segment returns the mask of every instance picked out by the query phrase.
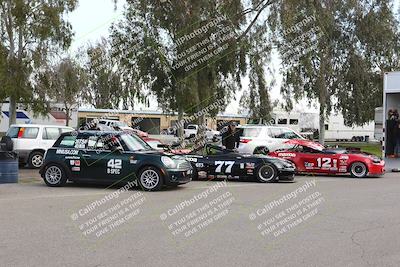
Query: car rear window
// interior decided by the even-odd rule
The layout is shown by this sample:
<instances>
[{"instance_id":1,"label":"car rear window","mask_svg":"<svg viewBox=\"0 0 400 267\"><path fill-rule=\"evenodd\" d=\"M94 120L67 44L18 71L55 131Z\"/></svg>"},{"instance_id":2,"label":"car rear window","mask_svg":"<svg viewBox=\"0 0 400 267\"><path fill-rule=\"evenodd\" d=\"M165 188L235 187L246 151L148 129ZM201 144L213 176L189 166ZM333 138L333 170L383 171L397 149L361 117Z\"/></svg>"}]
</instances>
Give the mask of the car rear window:
<instances>
[{"instance_id":1,"label":"car rear window","mask_svg":"<svg viewBox=\"0 0 400 267\"><path fill-rule=\"evenodd\" d=\"M73 148L75 144L76 136L73 136L68 135L64 136L62 140L60 142L59 147L62 147Z\"/></svg>"},{"instance_id":2,"label":"car rear window","mask_svg":"<svg viewBox=\"0 0 400 267\"><path fill-rule=\"evenodd\" d=\"M241 136L246 137L258 137L260 135L261 129L262 128L243 128L242 132L241 130L240 133L241 131Z\"/></svg>"},{"instance_id":3,"label":"car rear window","mask_svg":"<svg viewBox=\"0 0 400 267\"><path fill-rule=\"evenodd\" d=\"M7 137L8 136L11 138L32 139L36 139L37 135L38 135L39 129L38 127L11 127L7 133Z\"/></svg>"},{"instance_id":4,"label":"car rear window","mask_svg":"<svg viewBox=\"0 0 400 267\"><path fill-rule=\"evenodd\" d=\"M268 128L269 136L272 138L282 138L281 135L282 137L282 132L280 128L270 128L269 130Z\"/></svg>"},{"instance_id":5,"label":"car rear window","mask_svg":"<svg viewBox=\"0 0 400 267\"><path fill-rule=\"evenodd\" d=\"M288 129L282 128L271 128L270 130L269 128L269 133L270 137L280 139L294 139L301 138L293 131Z\"/></svg>"},{"instance_id":6,"label":"car rear window","mask_svg":"<svg viewBox=\"0 0 400 267\"><path fill-rule=\"evenodd\" d=\"M18 137L19 127L10 127L6 135L10 137L11 138L16 138Z\"/></svg>"}]
</instances>

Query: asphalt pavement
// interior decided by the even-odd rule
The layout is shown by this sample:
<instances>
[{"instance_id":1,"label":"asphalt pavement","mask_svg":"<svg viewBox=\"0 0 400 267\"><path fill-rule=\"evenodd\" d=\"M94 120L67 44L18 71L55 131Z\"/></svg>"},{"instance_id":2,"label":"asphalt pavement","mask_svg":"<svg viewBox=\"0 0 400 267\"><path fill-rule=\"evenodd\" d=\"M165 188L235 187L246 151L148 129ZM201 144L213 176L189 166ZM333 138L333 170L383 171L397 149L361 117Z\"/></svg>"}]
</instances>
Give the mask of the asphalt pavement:
<instances>
[{"instance_id":1,"label":"asphalt pavement","mask_svg":"<svg viewBox=\"0 0 400 267\"><path fill-rule=\"evenodd\" d=\"M400 266L400 174L390 173L380 178L358 179L343 177L327 177L297 176L294 183L259 184L254 182L222 181L194 181L177 188L169 188L159 192L143 192L135 188L126 191L130 185L123 188L119 185L108 188L104 186L68 184L61 188L49 188L41 180L36 170L23 169L20 175L20 184L0 184L0 266Z\"/></svg>"}]
</instances>

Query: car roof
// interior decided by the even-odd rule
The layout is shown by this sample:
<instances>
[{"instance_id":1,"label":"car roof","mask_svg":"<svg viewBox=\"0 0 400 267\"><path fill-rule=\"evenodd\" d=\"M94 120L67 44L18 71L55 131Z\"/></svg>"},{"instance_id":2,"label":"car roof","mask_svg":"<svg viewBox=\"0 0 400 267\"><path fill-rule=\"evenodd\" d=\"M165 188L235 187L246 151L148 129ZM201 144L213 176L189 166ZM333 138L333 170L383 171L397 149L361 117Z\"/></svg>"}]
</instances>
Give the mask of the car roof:
<instances>
[{"instance_id":1,"label":"car roof","mask_svg":"<svg viewBox=\"0 0 400 267\"><path fill-rule=\"evenodd\" d=\"M81 131L67 132L60 135L61 136L70 136L75 134L73 133L78 133L74 135L79 135L96 136L103 136L112 134L115 135L119 135L125 133L122 131L97 131L83 130L85 131Z\"/></svg>"},{"instance_id":2,"label":"car roof","mask_svg":"<svg viewBox=\"0 0 400 267\"><path fill-rule=\"evenodd\" d=\"M9 127L53 127L62 128L66 128L75 129L71 127L70 126L58 125L41 124L13 124Z\"/></svg>"}]
</instances>

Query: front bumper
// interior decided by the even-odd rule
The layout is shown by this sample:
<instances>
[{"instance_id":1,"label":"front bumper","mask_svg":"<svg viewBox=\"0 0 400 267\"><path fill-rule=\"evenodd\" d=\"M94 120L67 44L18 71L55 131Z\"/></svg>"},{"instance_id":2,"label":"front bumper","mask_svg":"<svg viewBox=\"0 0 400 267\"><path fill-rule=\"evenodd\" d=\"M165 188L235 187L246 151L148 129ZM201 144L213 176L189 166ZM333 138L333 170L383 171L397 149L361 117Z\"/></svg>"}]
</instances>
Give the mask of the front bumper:
<instances>
[{"instance_id":1,"label":"front bumper","mask_svg":"<svg viewBox=\"0 0 400 267\"><path fill-rule=\"evenodd\" d=\"M383 163L379 163L381 164L371 164L368 168L368 176L380 176L385 174L385 164Z\"/></svg>"},{"instance_id":2,"label":"front bumper","mask_svg":"<svg viewBox=\"0 0 400 267\"><path fill-rule=\"evenodd\" d=\"M296 173L296 169L294 168L284 168L279 170L279 180L286 181L293 181Z\"/></svg>"},{"instance_id":3,"label":"front bumper","mask_svg":"<svg viewBox=\"0 0 400 267\"><path fill-rule=\"evenodd\" d=\"M165 178L165 184L168 185L176 185L183 184L187 183L191 181L193 177L193 169L167 169L164 176Z\"/></svg>"}]
</instances>

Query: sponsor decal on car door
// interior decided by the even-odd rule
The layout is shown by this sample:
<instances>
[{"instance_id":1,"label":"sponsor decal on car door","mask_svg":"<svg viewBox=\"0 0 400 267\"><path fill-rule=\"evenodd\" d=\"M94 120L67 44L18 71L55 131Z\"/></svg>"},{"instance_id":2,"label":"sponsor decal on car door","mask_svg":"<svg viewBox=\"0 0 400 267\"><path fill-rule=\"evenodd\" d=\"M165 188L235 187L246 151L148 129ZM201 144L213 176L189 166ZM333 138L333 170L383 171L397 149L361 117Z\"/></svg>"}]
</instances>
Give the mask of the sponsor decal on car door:
<instances>
[{"instance_id":1,"label":"sponsor decal on car door","mask_svg":"<svg viewBox=\"0 0 400 267\"><path fill-rule=\"evenodd\" d=\"M303 158L304 167L306 171L309 171L323 173L335 173L339 171L339 165L340 163L338 158L336 154L328 154L319 153L315 154L306 154Z\"/></svg>"}]
</instances>

